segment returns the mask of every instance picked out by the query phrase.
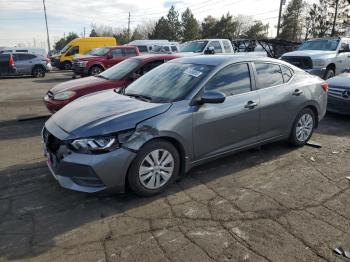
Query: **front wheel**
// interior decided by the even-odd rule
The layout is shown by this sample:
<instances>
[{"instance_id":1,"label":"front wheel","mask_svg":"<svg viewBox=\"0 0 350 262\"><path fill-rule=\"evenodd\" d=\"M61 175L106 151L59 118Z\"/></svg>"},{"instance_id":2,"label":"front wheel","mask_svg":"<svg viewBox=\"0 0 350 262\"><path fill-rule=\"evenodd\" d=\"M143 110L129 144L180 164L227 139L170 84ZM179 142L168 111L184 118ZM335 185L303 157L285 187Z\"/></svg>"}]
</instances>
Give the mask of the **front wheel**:
<instances>
[{"instance_id":1,"label":"front wheel","mask_svg":"<svg viewBox=\"0 0 350 262\"><path fill-rule=\"evenodd\" d=\"M325 73L324 77L324 81L325 80L329 79L335 76L335 73L333 69L329 68L328 68Z\"/></svg>"},{"instance_id":2,"label":"front wheel","mask_svg":"<svg viewBox=\"0 0 350 262\"><path fill-rule=\"evenodd\" d=\"M100 66L93 66L89 71L89 75L92 76L100 74L103 70L102 69Z\"/></svg>"},{"instance_id":3,"label":"front wheel","mask_svg":"<svg viewBox=\"0 0 350 262\"><path fill-rule=\"evenodd\" d=\"M63 69L66 70L71 70L72 69L72 65L71 62L67 61L63 63Z\"/></svg>"},{"instance_id":4,"label":"front wheel","mask_svg":"<svg viewBox=\"0 0 350 262\"><path fill-rule=\"evenodd\" d=\"M315 117L314 113L311 109L307 108L304 108L298 115L293 125L293 126L289 140L292 145L297 146L302 146L306 144L308 142L312 135L314 130L315 124Z\"/></svg>"},{"instance_id":5,"label":"front wheel","mask_svg":"<svg viewBox=\"0 0 350 262\"><path fill-rule=\"evenodd\" d=\"M140 149L128 172L128 183L131 190L138 195L143 196L151 196L163 192L169 185L173 183L178 175L180 167L180 158L177 149L169 142L161 140L155 140L148 143Z\"/></svg>"}]
</instances>

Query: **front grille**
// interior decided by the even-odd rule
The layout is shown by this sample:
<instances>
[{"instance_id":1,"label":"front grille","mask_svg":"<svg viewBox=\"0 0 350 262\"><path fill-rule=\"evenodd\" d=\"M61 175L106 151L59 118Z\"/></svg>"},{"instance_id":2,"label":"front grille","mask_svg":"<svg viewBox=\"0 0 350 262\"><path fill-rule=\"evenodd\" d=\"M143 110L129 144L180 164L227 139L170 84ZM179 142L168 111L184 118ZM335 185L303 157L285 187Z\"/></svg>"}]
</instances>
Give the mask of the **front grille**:
<instances>
[{"instance_id":1,"label":"front grille","mask_svg":"<svg viewBox=\"0 0 350 262\"><path fill-rule=\"evenodd\" d=\"M335 97L345 99L350 99L349 95L350 93L350 88L340 87L334 86L330 86L328 92L329 95ZM347 91L349 92L346 92Z\"/></svg>"},{"instance_id":2,"label":"front grille","mask_svg":"<svg viewBox=\"0 0 350 262\"><path fill-rule=\"evenodd\" d=\"M43 139L46 146L46 147L50 153L55 154L59 149L61 145L64 145L64 142L57 138L53 135L45 128L44 127L43 134Z\"/></svg>"},{"instance_id":3,"label":"front grille","mask_svg":"<svg viewBox=\"0 0 350 262\"><path fill-rule=\"evenodd\" d=\"M285 56L281 58L282 60L287 62L293 65L305 70L306 69L312 69L313 65L312 61L310 57L299 57L289 56Z\"/></svg>"}]
</instances>

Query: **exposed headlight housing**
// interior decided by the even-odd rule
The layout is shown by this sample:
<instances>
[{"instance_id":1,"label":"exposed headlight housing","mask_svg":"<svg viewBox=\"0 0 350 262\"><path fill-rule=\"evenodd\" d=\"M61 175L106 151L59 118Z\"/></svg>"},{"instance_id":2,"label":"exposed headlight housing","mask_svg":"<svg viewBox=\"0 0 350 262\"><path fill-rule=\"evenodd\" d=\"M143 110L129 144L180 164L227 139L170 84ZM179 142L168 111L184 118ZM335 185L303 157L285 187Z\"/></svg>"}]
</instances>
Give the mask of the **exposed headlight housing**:
<instances>
[{"instance_id":1,"label":"exposed headlight housing","mask_svg":"<svg viewBox=\"0 0 350 262\"><path fill-rule=\"evenodd\" d=\"M131 137L135 130L128 130L130 131L121 132L116 135L112 135L96 137L91 138L77 139L71 142L70 144L73 150L79 153L88 154L98 154L110 152L116 149L120 148L120 145L125 142Z\"/></svg>"},{"instance_id":2,"label":"exposed headlight housing","mask_svg":"<svg viewBox=\"0 0 350 262\"><path fill-rule=\"evenodd\" d=\"M72 97L76 94L74 91L64 91L53 95L53 99L56 100L66 100Z\"/></svg>"},{"instance_id":3,"label":"exposed headlight housing","mask_svg":"<svg viewBox=\"0 0 350 262\"><path fill-rule=\"evenodd\" d=\"M87 63L89 62L87 61L78 61L77 64L79 67L86 67Z\"/></svg>"}]
</instances>

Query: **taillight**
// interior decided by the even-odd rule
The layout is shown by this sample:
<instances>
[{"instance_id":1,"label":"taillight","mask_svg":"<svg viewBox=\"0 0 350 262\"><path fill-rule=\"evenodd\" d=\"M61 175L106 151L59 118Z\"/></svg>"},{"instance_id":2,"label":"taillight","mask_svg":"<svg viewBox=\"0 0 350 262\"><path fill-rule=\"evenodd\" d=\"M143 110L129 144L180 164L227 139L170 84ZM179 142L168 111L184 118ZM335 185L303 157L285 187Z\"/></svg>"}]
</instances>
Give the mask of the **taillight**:
<instances>
[{"instance_id":1,"label":"taillight","mask_svg":"<svg viewBox=\"0 0 350 262\"><path fill-rule=\"evenodd\" d=\"M50 59L48 58L44 59L46 60L46 64L49 64L50 63Z\"/></svg>"},{"instance_id":2,"label":"taillight","mask_svg":"<svg viewBox=\"0 0 350 262\"><path fill-rule=\"evenodd\" d=\"M15 66L14 60L12 55L10 55L9 65L12 67L16 67Z\"/></svg>"},{"instance_id":3,"label":"taillight","mask_svg":"<svg viewBox=\"0 0 350 262\"><path fill-rule=\"evenodd\" d=\"M328 83L323 83L322 85L322 89L326 92L328 92L329 88L329 87Z\"/></svg>"}]
</instances>

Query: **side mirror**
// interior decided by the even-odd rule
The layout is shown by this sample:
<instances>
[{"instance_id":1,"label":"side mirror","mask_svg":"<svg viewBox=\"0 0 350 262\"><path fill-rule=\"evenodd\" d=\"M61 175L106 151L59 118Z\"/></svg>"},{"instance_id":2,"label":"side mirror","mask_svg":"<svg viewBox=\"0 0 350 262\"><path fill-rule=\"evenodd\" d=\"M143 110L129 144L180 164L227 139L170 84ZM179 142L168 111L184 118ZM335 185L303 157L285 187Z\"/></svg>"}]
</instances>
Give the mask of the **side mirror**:
<instances>
[{"instance_id":1,"label":"side mirror","mask_svg":"<svg viewBox=\"0 0 350 262\"><path fill-rule=\"evenodd\" d=\"M110 54L107 54L106 57L108 59L112 59L114 57Z\"/></svg>"},{"instance_id":2,"label":"side mirror","mask_svg":"<svg viewBox=\"0 0 350 262\"><path fill-rule=\"evenodd\" d=\"M225 96L223 93L216 91L205 91L202 96L199 100L198 102L201 104L207 103L210 104L215 104L222 103L224 102L226 97Z\"/></svg>"},{"instance_id":3,"label":"side mirror","mask_svg":"<svg viewBox=\"0 0 350 262\"><path fill-rule=\"evenodd\" d=\"M215 54L215 50L214 47L211 46L207 48L204 53L207 54Z\"/></svg>"}]
</instances>

